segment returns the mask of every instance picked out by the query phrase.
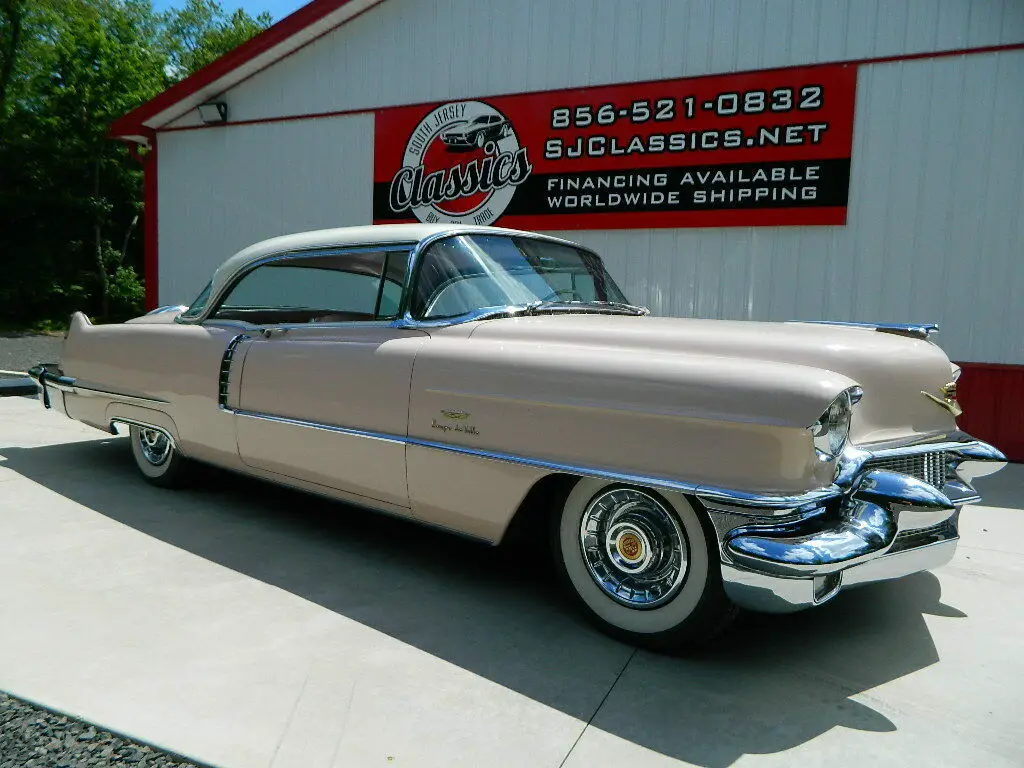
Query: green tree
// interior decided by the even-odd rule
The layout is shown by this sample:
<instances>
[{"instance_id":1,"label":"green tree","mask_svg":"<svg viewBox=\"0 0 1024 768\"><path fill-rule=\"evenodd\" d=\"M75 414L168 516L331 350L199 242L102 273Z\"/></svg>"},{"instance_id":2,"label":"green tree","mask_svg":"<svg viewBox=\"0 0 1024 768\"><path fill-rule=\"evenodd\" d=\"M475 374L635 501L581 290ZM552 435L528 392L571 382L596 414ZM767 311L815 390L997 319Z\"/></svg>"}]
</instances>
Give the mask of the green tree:
<instances>
[{"instance_id":1,"label":"green tree","mask_svg":"<svg viewBox=\"0 0 1024 768\"><path fill-rule=\"evenodd\" d=\"M6 113L6 96L9 84L13 76L16 60L21 47L22 30L25 8L25 0L0 0L0 121Z\"/></svg>"},{"instance_id":2,"label":"green tree","mask_svg":"<svg viewBox=\"0 0 1024 768\"><path fill-rule=\"evenodd\" d=\"M110 122L269 24L269 17L226 16L220 6L207 0L192 0L182 10L156 15L148 0L0 0L0 323L21 324L60 317L77 308L107 320L139 313L143 293L139 277L143 248L139 218L142 212L141 169L124 146L107 138Z\"/></svg>"},{"instance_id":3,"label":"green tree","mask_svg":"<svg viewBox=\"0 0 1024 768\"><path fill-rule=\"evenodd\" d=\"M15 52L2 124L0 207L4 226L2 248L5 280L0 292L4 314L34 319L53 310L64 313L77 303L96 315L109 316L109 278L121 265L122 249L114 247L139 211L139 169L130 162L126 148L106 139L107 126L115 118L156 94L164 84L164 60L150 43L157 29L149 2L102 0L52 0L24 3L20 48Z\"/></svg>"},{"instance_id":4,"label":"green tree","mask_svg":"<svg viewBox=\"0 0 1024 768\"><path fill-rule=\"evenodd\" d=\"M181 9L171 11L163 16L163 43L167 56L170 76L177 79L184 77L209 64L224 53L243 43L271 25L273 19L267 11L252 17L240 8L228 16L217 0L188 0Z\"/></svg>"}]
</instances>

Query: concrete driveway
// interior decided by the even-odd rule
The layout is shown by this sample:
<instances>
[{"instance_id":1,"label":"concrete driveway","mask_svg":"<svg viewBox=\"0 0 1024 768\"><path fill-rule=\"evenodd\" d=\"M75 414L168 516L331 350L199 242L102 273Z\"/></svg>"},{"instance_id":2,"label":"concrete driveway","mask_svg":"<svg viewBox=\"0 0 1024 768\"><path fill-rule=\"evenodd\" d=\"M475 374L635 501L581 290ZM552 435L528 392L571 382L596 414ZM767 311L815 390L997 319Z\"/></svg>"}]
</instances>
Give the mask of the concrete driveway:
<instances>
[{"instance_id":1,"label":"concrete driveway","mask_svg":"<svg viewBox=\"0 0 1024 768\"><path fill-rule=\"evenodd\" d=\"M160 491L138 479L127 444L44 410L32 399L0 399L0 689L210 764L227 768L379 766L728 766L732 765L1015 766L1023 765L1024 631L1024 467L1014 465L981 486L987 502L963 514L961 547L954 562L939 571L846 593L823 609L787 617L749 616L713 650L684 659L637 651L592 631L553 588L542 549L495 550L402 522L211 470L189 491Z\"/></svg>"}]
</instances>

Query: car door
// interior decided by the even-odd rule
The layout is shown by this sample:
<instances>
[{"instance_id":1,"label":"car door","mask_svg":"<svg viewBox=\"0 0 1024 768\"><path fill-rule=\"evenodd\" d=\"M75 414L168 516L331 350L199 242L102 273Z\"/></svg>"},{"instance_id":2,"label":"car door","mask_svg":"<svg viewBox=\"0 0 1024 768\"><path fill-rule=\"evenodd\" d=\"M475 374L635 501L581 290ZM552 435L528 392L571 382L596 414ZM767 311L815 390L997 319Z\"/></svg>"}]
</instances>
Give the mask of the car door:
<instances>
[{"instance_id":1,"label":"car door","mask_svg":"<svg viewBox=\"0 0 1024 768\"><path fill-rule=\"evenodd\" d=\"M240 459L250 467L408 509L405 456L410 381L416 352L428 337L421 331L395 327L408 257L408 249L345 249L292 255L257 266L236 285L219 310L222 316L243 320L254 327L241 356L235 427Z\"/></svg>"}]
</instances>

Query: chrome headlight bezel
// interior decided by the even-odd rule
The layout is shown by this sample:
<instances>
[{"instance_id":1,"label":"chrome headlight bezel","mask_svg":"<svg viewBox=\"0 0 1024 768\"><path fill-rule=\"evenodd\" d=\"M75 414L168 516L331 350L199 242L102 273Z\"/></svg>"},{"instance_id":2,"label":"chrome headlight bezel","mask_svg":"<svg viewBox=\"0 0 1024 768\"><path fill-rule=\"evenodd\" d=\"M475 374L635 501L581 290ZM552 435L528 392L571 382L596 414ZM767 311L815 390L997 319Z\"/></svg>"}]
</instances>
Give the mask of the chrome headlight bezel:
<instances>
[{"instance_id":1,"label":"chrome headlight bezel","mask_svg":"<svg viewBox=\"0 0 1024 768\"><path fill-rule=\"evenodd\" d=\"M811 435L816 454L821 461L834 461L842 452L848 443L853 412L853 406L863 398L863 389L857 385L843 391L808 429Z\"/></svg>"}]
</instances>

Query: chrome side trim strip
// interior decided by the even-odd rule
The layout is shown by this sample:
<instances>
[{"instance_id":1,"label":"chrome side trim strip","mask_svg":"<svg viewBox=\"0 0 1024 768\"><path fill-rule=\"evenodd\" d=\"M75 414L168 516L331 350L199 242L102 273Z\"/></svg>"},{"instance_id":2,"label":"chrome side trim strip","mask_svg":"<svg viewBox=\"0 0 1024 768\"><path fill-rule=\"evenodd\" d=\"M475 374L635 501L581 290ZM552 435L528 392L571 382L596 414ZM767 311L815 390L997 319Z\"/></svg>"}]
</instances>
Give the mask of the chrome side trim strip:
<instances>
[{"instance_id":1,"label":"chrome side trim strip","mask_svg":"<svg viewBox=\"0 0 1024 768\"><path fill-rule=\"evenodd\" d=\"M415 438L406 438L408 444L523 465L581 476L596 477L624 483L695 494L700 498L729 500L740 504L755 505L761 508L781 508L786 509L832 498L842 494L839 488L820 489L790 496L759 495L659 477L549 461Z\"/></svg>"},{"instance_id":2,"label":"chrome side trim strip","mask_svg":"<svg viewBox=\"0 0 1024 768\"><path fill-rule=\"evenodd\" d=\"M810 503L819 502L841 495L841 489L834 487L816 490L796 495L784 496L760 495L664 478L556 462L423 439L331 425L299 419L225 408L239 416L350 435L411 445L492 460L506 462L574 475L603 478L611 481L694 494L703 499L720 499L743 505L786 510Z\"/></svg>"},{"instance_id":3,"label":"chrome side trim strip","mask_svg":"<svg viewBox=\"0 0 1024 768\"><path fill-rule=\"evenodd\" d=\"M764 510L772 510L780 515L807 505L818 504L848 493L847 489L835 483L830 486L792 495L759 494L659 477L545 460L402 435L397 435L362 429L345 427L274 415L233 409L222 405L222 409L240 416L360 437L387 441L531 467L580 476L603 478L612 481L692 494L708 507L728 506L730 513L764 516ZM965 443L955 443L956 449L967 449ZM871 459L875 455L864 452Z\"/></svg>"},{"instance_id":4,"label":"chrome side trim strip","mask_svg":"<svg viewBox=\"0 0 1024 768\"><path fill-rule=\"evenodd\" d=\"M143 406L160 405L168 404L167 400L125 394L93 387L89 387L78 384L76 379L52 373L36 365L28 374L43 387L52 387L63 392L76 395L114 398L123 403Z\"/></svg>"},{"instance_id":5,"label":"chrome side trim strip","mask_svg":"<svg viewBox=\"0 0 1024 768\"><path fill-rule=\"evenodd\" d=\"M229 408L223 405L222 408L238 416L308 428L325 431L398 443L408 443L407 438L398 436L358 429L342 427L298 419Z\"/></svg>"}]
</instances>

